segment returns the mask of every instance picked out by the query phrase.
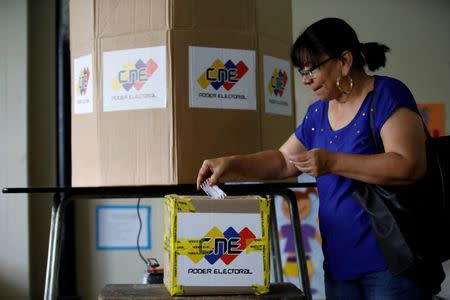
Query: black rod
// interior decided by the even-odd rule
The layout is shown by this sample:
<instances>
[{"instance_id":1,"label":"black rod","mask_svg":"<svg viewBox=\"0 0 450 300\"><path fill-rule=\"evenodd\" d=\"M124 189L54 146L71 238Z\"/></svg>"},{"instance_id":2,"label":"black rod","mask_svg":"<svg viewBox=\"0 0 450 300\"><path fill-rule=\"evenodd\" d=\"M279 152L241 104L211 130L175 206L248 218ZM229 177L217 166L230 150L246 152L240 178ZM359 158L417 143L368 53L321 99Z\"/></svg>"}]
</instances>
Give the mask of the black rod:
<instances>
[{"instance_id":1,"label":"black rod","mask_svg":"<svg viewBox=\"0 0 450 300\"><path fill-rule=\"evenodd\" d=\"M71 115L70 62L69 19L69 0L56 0L56 96L57 122L56 127L57 133L56 137L57 157L57 187L71 187ZM68 207L63 221L62 230L61 251L58 290L59 299L76 299L77 294L75 242L75 226L74 205L72 202ZM59 201L67 196L62 191L55 201Z\"/></svg>"},{"instance_id":2,"label":"black rod","mask_svg":"<svg viewBox=\"0 0 450 300\"><path fill-rule=\"evenodd\" d=\"M195 184L180 184L176 185L156 185L134 186L118 186L96 187L3 187L2 192L6 194L19 193L29 193L33 194L48 193L66 193L80 197L105 198L130 197L162 197L165 195L173 193L176 194L204 194L204 191L197 191ZM226 192L239 192L243 194L258 191L263 193L272 190L277 190L291 188L297 188L316 187L316 182L305 183L283 182L281 183L240 184L236 185L220 184L218 186Z\"/></svg>"}]
</instances>

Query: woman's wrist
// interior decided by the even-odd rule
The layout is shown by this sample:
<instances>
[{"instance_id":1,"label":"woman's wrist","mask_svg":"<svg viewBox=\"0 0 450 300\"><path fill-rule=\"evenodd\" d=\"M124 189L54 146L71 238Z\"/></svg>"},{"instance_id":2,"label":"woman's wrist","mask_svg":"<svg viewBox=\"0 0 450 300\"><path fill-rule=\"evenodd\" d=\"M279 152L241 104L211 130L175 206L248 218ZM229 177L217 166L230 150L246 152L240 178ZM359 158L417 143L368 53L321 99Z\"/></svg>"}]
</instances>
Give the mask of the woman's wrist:
<instances>
[{"instance_id":1,"label":"woman's wrist","mask_svg":"<svg viewBox=\"0 0 450 300\"><path fill-rule=\"evenodd\" d=\"M338 170L339 154L340 153L330 151L326 151L329 153L327 153L326 164L328 172L326 173L337 174Z\"/></svg>"}]
</instances>

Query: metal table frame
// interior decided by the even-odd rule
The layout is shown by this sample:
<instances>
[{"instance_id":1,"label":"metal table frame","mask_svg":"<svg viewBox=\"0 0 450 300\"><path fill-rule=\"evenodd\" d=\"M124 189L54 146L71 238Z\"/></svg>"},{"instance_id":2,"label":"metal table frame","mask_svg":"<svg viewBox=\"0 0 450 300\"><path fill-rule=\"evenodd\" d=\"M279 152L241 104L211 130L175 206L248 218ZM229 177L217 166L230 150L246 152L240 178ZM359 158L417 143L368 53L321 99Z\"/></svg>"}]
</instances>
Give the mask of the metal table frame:
<instances>
[{"instance_id":1,"label":"metal table frame","mask_svg":"<svg viewBox=\"0 0 450 300\"><path fill-rule=\"evenodd\" d=\"M193 184L173 185L129 186L105 187L50 187L28 188L4 188L2 193L54 193L52 206L48 253L45 283L44 300L56 300L59 274L61 247L61 230L67 205L76 199L128 198L160 198L167 194L194 195L199 193ZM314 187L316 183L274 183L268 184L262 183L260 184L232 184L219 186L229 195L247 195L252 194L268 196L281 195L288 199L295 248L298 261L299 278L307 300L312 300L311 292L304 251L303 249L301 227L295 194L290 188L301 187ZM278 232L274 203L272 200L270 229L272 258L274 270L275 282L283 282L283 276L278 238Z\"/></svg>"}]
</instances>

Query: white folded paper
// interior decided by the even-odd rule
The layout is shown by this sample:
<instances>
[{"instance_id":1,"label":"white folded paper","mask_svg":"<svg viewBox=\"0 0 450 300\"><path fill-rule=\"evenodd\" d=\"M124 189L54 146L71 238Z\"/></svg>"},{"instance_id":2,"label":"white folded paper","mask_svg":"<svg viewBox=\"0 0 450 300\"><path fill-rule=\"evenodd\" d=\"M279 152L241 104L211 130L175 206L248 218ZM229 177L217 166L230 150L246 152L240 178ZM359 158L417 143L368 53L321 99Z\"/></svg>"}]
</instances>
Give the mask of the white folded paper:
<instances>
[{"instance_id":1,"label":"white folded paper","mask_svg":"<svg viewBox=\"0 0 450 300\"><path fill-rule=\"evenodd\" d=\"M210 181L210 178L209 178L205 180L200 186L205 193L213 199L223 199L227 196L226 195L223 190L222 190L216 185L211 186L209 185Z\"/></svg>"}]
</instances>

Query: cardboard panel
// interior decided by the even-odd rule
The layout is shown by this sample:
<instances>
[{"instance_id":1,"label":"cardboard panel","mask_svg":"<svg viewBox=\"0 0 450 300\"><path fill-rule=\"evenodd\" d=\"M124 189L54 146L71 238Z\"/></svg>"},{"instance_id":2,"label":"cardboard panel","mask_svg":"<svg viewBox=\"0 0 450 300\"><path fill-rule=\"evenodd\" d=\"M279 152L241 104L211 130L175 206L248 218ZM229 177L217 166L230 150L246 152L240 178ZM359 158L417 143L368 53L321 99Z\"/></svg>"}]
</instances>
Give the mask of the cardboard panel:
<instances>
[{"instance_id":1,"label":"cardboard panel","mask_svg":"<svg viewBox=\"0 0 450 300\"><path fill-rule=\"evenodd\" d=\"M95 2L95 15L96 37L106 37L138 32L154 30L175 29L198 30L221 30L254 32L256 23L255 0L231 0L227 1L215 0L88 0L84 0L92 6Z\"/></svg>"},{"instance_id":2,"label":"cardboard panel","mask_svg":"<svg viewBox=\"0 0 450 300\"><path fill-rule=\"evenodd\" d=\"M284 60L290 63L290 44L268 38L258 34L258 62L260 66L259 81L259 100L261 107L261 121L262 143L262 150L274 149L278 149L288 138L295 131L295 106L293 84L294 77L292 73L292 68L289 70L283 70L287 72L287 80L285 88L291 87L291 97L292 111L291 115L284 115L266 112L265 103L265 90L269 87L264 83L268 81L264 79L264 73L268 74L264 68L264 55L267 55ZM272 98L277 98L277 95L272 95ZM270 75L273 71L271 69L269 73Z\"/></svg>"},{"instance_id":3,"label":"cardboard panel","mask_svg":"<svg viewBox=\"0 0 450 300\"><path fill-rule=\"evenodd\" d=\"M98 155L99 149L98 149L97 120L98 122L96 114L72 115L72 139L72 186L95 186L99 185L99 172L100 168L99 164Z\"/></svg>"},{"instance_id":4,"label":"cardboard panel","mask_svg":"<svg viewBox=\"0 0 450 300\"><path fill-rule=\"evenodd\" d=\"M256 16L255 7L257 0L230 0L226 1L220 0L171 0L171 13L171 28L175 29L196 30L218 30L255 32Z\"/></svg>"},{"instance_id":5,"label":"cardboard panel","mask_svg":"<svg viewBox=\"0 0 450 300\"><path fill-rule=\"evenodd\" d=\"M75 40L77 44L86 42L87 41L92 41L94 38L94 33L95 29L94 24L94 0L78 0L76 1L69 1L70 21L70 31L71 47Z\"/></svg>"},{"instance_id":6,"label":"cardboard panel","mask_svg":"<svg viewBox=\"0 0 450 300\"><path fill-rule=\"evenodd\" d=\"M279 0L275 1L271 0L256 0L256 13L257 11L256 24L257 32L266 36L272 39L283 41L288 43L292 43L292 15L291 0Z\"/></svg>"},{"instance_id":7,"label":"cardboard panel","mask_svg":"<svg viewBox=\"0 0 450 300\"><path fill-rule=\"evenodd\" d=\"M171 101L167 100L167 108L112 111L107 112L103 111L103 89L99 89L99 97L101 110L99 114L99 157L101 168L101 185L130 185L153 184L166 184L172 182L171 147L172 116ZM100 43L100 65L103 66L103 52L128 49L142 48L166 45L166 31L155 31L153 32L102 39ZM170 77L170 68L167 68L166 82ZM124 68L127 68L128 61L124 60ZM130 57L128 62L133 63L136 62ZM169 92L166 99L170 99L171 93ZM107 75L101 74L102 78Z\"/></svg>"},{"instance_id":8,"label":"cardboard panel","mask_svg":"<svg viewBox=\"0 0 450 300\"><path fill-rule=\"evenodd\" d=\"M168 4L166 0L138 0L136 6L136 10L135 12L137 17L135 21L136 23L135 27L135 31L161 30L168 29L169 25L169 19L167 12L168 8Z\"/></svg>"},{"instance_id":9,"label":"cardboard panel","mask_svg":"<svg viewBox=\"0 0 450 300\"><path fill-rule=\"evenodd\" d=\"M71 124L72 132L71 130L72 174L72 186L84 186L97 185L99 182L99 170L100 168L98 158L98 117L97 119L98 103L96 94L97 78L94 40L89 43L83 44L71 44L71 54L72 58L71 63L71 93L72 97L71 106L72 113ZM79 83L82 77L81 70L77 70L74 64L74 60L91 54L92 60L92 67L87 84L92 85L93 99L92 113L75 113L75 102L76 100L75 93L79 93Z\"/></svg>"},{"instance_id":10,"label":"cardboard panel","mask_svg":"<svg viewBox=\"0 0 450 300\"><path fill-rule=\"evenodd\" d=\"M107 37L138 32L154 30L161 30L168 29L167 14L167 0L91 0L96 2L96 15L97 37Z\"/></svg>"},{"instance_id":11,"label":"cardboard panel","mask_svg":"<svg viewBox=\"0 0 450 300\"><path fill-rule=\"evenodd\" d=\"M256 24L256 6L258 2L258 24L268 41L259 40L260 47L275 57L288 57L287 45L279 46L284 35L291 34L290 18L284 13L291 8L287 1L277 2L262 0L232 0L228 1L208 0L77 0L70 3L72 60L92 52L92 66L95 83L93 113L72 116L72 145L73 181L75 185L129 185L191 183L195 182L198 169L204 159L219 156L250 153L279 146L293 130L292 119L285 116L265 115L260 108L264 89L257 82L264 79L258 76L261 62L256 53L246 56L257 49ZM198 85L196 90L211 88L211 79L204 85L195 77L190 83L189 46L226 49L216 58L237 63L250 57L253 61L246 70L239 75L227 73L226 86L215 86L216 92L225 95L223 102L255 98L239 107L207 108L190 104L192 93L189 86ZM121 58L106 66L104 58L111 59L111 53L122 50L146 49L157 46L165 46L165 80L157 81L153 73L163 70L152 65L151 58L135 59L135 52L122 62ZM147 106L150 98L162 100L158 92L165 88L165 102ZM218 74L219 68L211 61L203 72L209 69ZM128 96L120 89L147 91ZM254 82L253 87L242 84L250 78L250 73ZM112 95L111 88L122 91L122 97ZM109 66L122 63L119 72ZM238 58L243 49L248 52L244 59ZM149 83L161 89L148 91ZM144 68L137 65L145 65L146 73L140 73ZM104 93L103 86L108 86L108 93ZM241 50L230 54L229 49ZM242 179L229 177L226 181ZM252 89L251 93L242 93ZM104 66L107 73L103 74Z\"/></svg>"},{"instance_id":12,"label":"cardboard panel","mask_svg":"<svg viewBox=\"0 0 450 300\"><path fill-rule=\"evenodd\" d=\"M258 110L220 109L196 108L189 107L189 84L199 84L197 81L189 83L188 46L195 46L253 50L257 49L255 35L251 33L211 32L189 31L175 30L170 32L173 53L174 79L175 122L177 151L178 181L184 183L191 183L195 182L198 170L204 159L219 156L249 153L259 151L260 144L258 114Z\"/></svg>"},{"instance_id":13,"label":"cardboard panel","mask_svg":"<svg viewBox=\"0 0 450 300\"><path fill-rule=\"evenodd\" d=\"M259 213L260 209L260 205L259 201L255 197L247 196L227 196L225 201L211 201L211 198L206 196L188 196L192 199L192 203L198 213L206 213L210 212L223 213L230 213L234 212L245 213Z\"/></svg>"}]
</instances>

